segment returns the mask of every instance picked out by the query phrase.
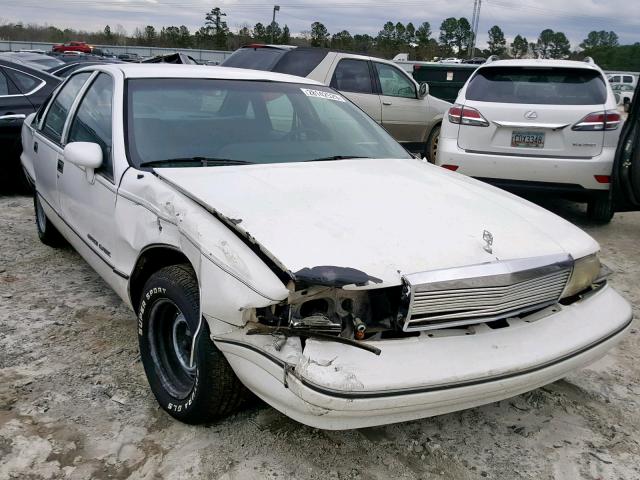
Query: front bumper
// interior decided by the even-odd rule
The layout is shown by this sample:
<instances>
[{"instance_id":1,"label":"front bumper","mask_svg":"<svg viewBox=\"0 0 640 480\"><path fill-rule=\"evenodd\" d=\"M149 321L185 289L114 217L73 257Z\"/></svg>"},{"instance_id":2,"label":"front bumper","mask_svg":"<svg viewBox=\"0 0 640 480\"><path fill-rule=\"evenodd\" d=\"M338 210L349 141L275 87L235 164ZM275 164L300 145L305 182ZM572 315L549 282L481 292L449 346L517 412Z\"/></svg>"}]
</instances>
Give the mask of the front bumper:
<instances>
[{"instance_id":1,"label":"front bumper","mask_svg":"<svg viewBox=\"0 0 640 480\"><path fill-rule=\"evenodd\" d=\"M285 348L277 352L273 347L273 338L237 335L214 339L236 373L246 386L272 406L301 423L324 429L352 429L410 420L442 414L493 402L528 391L561 378L574 369L582 367L600 358L621 339L630 325L632 314L630 305L610 287L606 286L597 292L569 306L557 306L525 318L509 321L509 328L492 329L485 325L475 326L470 334L458 330L424 333L420 337L372 342L383 351L380 356L341 344L308 340L302 354L296 358L296 339L289 339Z\"/></svg>"},{"instance_id":2,"label":"front bumper","mask_svg":"<svg viewBox=\"0 0 640 480\"><path fill-rule=\"evenodd\" d=\"M614 147L604 147L600 155L590 158L553 158L529 156L513 156L507 155L470 152L460 148L457 143L457 138L448 138L440 137L436 165L454 165L458 166L457 172L473 177L541 183L552 185L557 184L560 191L566 189L566 185L571 185L588 190L609 190L610 184L597 182L595 176L603 175L607 176L611 175L615 151Z\"/></svg>"}]
</instances>

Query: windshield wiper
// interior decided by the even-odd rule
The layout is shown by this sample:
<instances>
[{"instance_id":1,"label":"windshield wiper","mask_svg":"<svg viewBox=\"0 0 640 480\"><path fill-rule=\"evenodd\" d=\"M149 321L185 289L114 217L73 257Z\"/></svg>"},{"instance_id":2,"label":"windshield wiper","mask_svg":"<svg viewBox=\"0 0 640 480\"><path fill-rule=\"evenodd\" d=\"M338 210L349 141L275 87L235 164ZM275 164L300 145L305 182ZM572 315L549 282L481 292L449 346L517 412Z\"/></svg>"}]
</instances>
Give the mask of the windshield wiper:
<instances>
[{"instance_id":1,"label":"windshield wiper","mask_svg":"<svg viewBox=\"0 0 640 480\"><path fill-rule=\"evenodd\" d=\"M349 155L333 155L335 156L330 156L317 158L315 159L305 160L306 162L319 161L331 161L338 160L353 159L357 159L370 158L368 157Z\"/></svg>"},{"instance_id":2,"label":"windshield wiper","mask_svg":"<svg viewBox=\"0 0 640 480\"><path fill-rule=\"evenodd\" d=\"M250 161L221 158L195 156L197 157L189 157L165 159L149 161L140 163L138 167L156 167L161 166L165 167L200 166L204 167L207 166L242 165L256 163Z\"/></svg>"}]
</instances>

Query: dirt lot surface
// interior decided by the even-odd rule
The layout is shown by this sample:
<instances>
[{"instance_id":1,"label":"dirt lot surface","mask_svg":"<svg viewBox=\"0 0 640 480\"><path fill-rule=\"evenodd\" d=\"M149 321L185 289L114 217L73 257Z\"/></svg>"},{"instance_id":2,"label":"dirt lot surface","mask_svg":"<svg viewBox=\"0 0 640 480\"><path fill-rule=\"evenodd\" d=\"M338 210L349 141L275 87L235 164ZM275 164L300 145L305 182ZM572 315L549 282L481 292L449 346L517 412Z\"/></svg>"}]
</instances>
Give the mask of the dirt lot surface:
<instances>
[{"instance_id":1,"label":"dirt lot surface","mask_svg":"<svg viewBox=\"0 0 640 480\"><path fill-rule=\"evenodd\" d=\"M35 230L32 203L26 196L0 196L0 479L200 479L413 479L640 479L640 336L636 319L631 334L603 360L560 381L524 395L474 409L413 422L345 432L326 432L299 425L258 400L242 412L209 427L191 427L176 422L159 409L148 387L138 355L134 315L72 249L53 250L39 243ZM605 227L586 224L580 207L560 200L547 206L586 229L601 242L603 260L616 272L612 282L634 305L640 305L640 214L621 214Z\"/></svg>"}]
</instances>

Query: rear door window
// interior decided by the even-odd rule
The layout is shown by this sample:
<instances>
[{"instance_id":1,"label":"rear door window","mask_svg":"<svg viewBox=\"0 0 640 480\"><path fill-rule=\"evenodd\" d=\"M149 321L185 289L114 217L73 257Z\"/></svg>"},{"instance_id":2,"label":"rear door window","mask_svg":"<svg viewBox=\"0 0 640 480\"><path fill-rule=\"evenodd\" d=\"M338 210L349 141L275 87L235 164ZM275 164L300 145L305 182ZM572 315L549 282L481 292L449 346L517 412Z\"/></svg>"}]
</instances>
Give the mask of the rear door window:
<instances>
[{"instance_id":1,"label":"rear door window","mask_svg":"<svg viewBox=\"0 0 640 480\"><path fill-rule=\"evenodd\" d=\"M466 99L487 102L508 103L568 105L592 105L603 104L606 99L606 87L603 79L599 72L590 69L570 68L493 67L479 69L472 78L466 90Z\"/></svg>"},{"instance_id":2,"label":"rear door window","mask_svg":"<svg viewBox=\"0 0 640 480\"><path fill-rule=\"evenodd\" d=\"M78 93L91 74L90 72L85 72L72 76L62 88L54 99L46 115L42 128L42 133L47 137L56 143L60 143L64 126L70 109Z\"/></svg>"},{"instance_id":3,"label":"rear door window","mask_svg":"<svg viewBox=\"0 0 640 480\"><path fill-rule=\"evenodd\" d=\"M373 94L373 84L368 61L364 60L348 59L341 59L338 64L331 81L331 87L342 91L356 93Z\"/></svg>"},{"instance_id":4,"label":"rear door window","mask_svg":"<svg viewBox=\"0 0 640 480\"><path fill-rule=\"evenodd\" d=\"M633 83L633 77L631 76L623 76L623 83Z\"/></svg>"}]
</instances>

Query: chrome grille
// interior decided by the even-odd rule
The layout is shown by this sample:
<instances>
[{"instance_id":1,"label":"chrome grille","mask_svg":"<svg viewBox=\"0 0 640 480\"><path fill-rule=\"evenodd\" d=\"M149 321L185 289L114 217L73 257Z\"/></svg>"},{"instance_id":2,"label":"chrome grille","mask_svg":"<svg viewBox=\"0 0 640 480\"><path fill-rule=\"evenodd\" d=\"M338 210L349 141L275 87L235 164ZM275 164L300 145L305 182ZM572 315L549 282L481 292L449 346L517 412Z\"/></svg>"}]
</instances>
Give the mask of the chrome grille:
<instances>
[{"instance_id":1,"label":"chrome grille","mask_svg":"<svg viewBox=\"0 0 640 480\"><path fill-rule=\"evenodd\" d=\"M404 277L410 289L410 296L407 317L403 326L404 331L425 330L484 322L503 318L546 306L557 302L571 274L572 261L570 257L545 257L507 262L497 262L449 270L443 270L410 275Z\"/></svg>"}]
</instances>

